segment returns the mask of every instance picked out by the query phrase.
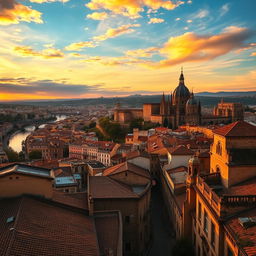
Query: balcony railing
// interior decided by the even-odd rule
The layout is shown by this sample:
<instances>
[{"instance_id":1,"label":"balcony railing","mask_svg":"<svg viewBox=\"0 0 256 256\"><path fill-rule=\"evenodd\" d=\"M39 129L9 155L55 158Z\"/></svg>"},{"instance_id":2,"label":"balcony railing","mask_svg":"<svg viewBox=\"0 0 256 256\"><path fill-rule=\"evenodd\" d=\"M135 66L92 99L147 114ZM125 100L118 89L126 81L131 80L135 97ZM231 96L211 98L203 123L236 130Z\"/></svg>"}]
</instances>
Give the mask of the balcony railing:
<instances>
[{"instance_id":1,"label":"balcony railing","mask_svg":"<svg viewBox=\"0 0 256 256\"><path fill-rule=\"evenodd\" d=\"M256 205L256 195L223 195L221 199L221 203L227 206L237 207L242 206L251 206Z\"/></svg>"}]
</instances>

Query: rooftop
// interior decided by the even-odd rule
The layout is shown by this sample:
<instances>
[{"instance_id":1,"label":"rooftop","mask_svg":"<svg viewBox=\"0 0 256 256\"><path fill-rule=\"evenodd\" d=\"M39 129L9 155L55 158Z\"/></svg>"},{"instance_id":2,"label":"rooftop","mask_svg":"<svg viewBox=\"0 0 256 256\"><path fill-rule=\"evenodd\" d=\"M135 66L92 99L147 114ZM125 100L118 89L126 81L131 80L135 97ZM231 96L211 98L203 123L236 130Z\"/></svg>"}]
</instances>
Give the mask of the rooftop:
<instances>
[{"instance_id":1,"label":"rooftop","mask_svg":"<svg viewBox=\"0 0 256 256\"><path fill-rule=\"evenodd\" d=\"M225 137L256 137L256 126L254 126L244 121L239 121L235 122L217 129L213 130L214 133Z\"/></svg>"},{"instance_id":2,"label":"rooftop","mask_svg":"<svg viewBox=\"0 0 256 256\"><path fill-rule=\"evenodd\" d=\"M87 216L82 212L60 206L50 201L25 196L17 198L7 199L0 200L0 255L12 256L17 255L34 255L55 256L59 255L63 256L67 255L88 256L95 256L99 255L98 243L93 218ZM7 219L13 216L13 221L7 223Z\"/></svg>"},{"instance_id":3,"label":"rooftop","mask_svg":"<svg viewBox=\"0 0 256 256\"><path fill-rule=\"evenodd\" d=\"M23 174L27 175L38 176L51 179L54 178L52 177L50 169L43 168L39 167L22 164L11 164L4 167L0 168L0 176L1 176L13 173Z\"/></svg>"}]
</instances>

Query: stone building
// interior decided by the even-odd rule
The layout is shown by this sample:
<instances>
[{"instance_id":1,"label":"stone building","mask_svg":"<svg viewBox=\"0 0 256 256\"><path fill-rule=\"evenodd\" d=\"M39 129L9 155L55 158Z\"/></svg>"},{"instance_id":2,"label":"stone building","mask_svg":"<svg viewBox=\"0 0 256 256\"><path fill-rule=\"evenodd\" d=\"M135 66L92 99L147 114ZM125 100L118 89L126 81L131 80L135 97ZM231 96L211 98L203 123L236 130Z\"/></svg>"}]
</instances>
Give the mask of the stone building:
<instances>
[{"instance_id":1,"label":"stone building","mask_svg":"<svg viewBox=\"0 0 256 256\"><path fill-rule=\"evenodd\" d=\"M193 92L190 92L185 84L183 71L181 71L178 85L172 93L166 97L163 93L160 103L144 103L142 109L136 108L137 109L127 108L120 108L120 104L117 105L114 114L114 120L122 124L128 123L135 119L141 118L145 121L149 121L153 123L158 123L170 128L175 129L181 125L193 125L208 124L229 123L240 120L243 120L243 105L239 103L227 103L222 101L218 106L214 108L213 114L202 116L201 109L201 105L200 101L196 99Z\"/></svg>"},{"instance_id":2,"label":"stone building","mask_svg":"<svg viewBox=\"0 0 256 256\"><path fill-rule=\"evenodd\" d=\"M200 161L196 156L190 159L186 184L187 188L186 195L186 199L183 205L183 235L191 240L195 249L196 255L227 256L239 256L256 255L256 219L255 221L256 203L256 127L240 120L229 125L214 130L214 140L210 152L210 166L209 173L201 174Z\"/></svg>"}]
</instances>

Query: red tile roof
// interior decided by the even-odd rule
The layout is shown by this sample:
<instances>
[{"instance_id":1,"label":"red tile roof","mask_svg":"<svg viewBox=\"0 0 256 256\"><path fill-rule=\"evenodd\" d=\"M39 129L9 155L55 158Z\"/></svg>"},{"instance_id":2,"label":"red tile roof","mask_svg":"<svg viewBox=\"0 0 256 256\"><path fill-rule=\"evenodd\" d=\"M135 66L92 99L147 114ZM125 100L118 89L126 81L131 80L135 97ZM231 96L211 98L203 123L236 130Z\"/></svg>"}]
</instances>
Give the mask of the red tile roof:
<instances>
[{"instance_id":1,"label":"red tile roof","mask_svg":"<svg viewBox=\"0 0 256 256\"><path fill-rule=\"evenodd\" d=\"M120 183L106 176L91 176L89 177L90 189L90 194L94 199L113 198L140 198L137 194L132 191L131 187L128 186Z\"/></svg>"},{"instance_id":2,"label":"red tile roof","mask_svg":"<svg viewBox=\"0 0 256 256\"><path fill-rule=\"evenodd\" d=\"M111 167L105 170L104 169L103 176L110 176L119 173L129 171L127 172L131 172L140 176L146 177L146 178L150 179L150 175L148 171L148 170L145 169L135 165L129 162L125 162Z\"/></svg>"},{"instance_id":3,"label":"red tile roof","mask_svg":"<svg viewBox=\"0 0 256 256\"><path fill-rule=\"evenodd\" d=\"M179 145L179 146L172 148L168 148L169 153L172 155L194 155L194 153L190 148L189 150L186 146L182 145Z\"/></svg>"},{"instance_id":4,"label":"red tile roof","mask_svg":"<svg viewBox=\"0 0 256 256\"><path fill-rule=\"evenodd\" d=\"M235 185L230 187L228 190L227 194L230 195L256 195L256 177L254 178L253 178Z\"/></svg>"},{"instance_id":5,"label":"red tile roof","mask_svg":"<svg viewBox=\"0 0 256 256\"><path fill-rule=\"evenodd\" d=\"M214 133L222 136L229 137L256 137L256 126L254 126L244 121L238 121L236 122L235 122L217 129L213 130Z\"/></svg>"},{"instance_id":6,"label":"red tile roof","mask_svg":"<svg viewBox=\"0 0 256 256\"><path fill-rule=\"evenodd\" d=\"M95 256L99 255L98 243L93 218L86 216L84 212L59 206L48 200L43 200L30 197L24 196L19 198L5 199L0 200L0 255L12 256L21 255L67 256L73 255L82 256ZM7 223L7 218L12 216L15 218L13 222Z\"/></svg>"},{"instance_id":7,"label":"red tile roof","mask_svg":"<svg viewBox=\"0 0 256 256\"><path fill-rule=\"evenodd\" d=\"M227 221L225 225L227 227L228 231L231 231L232 238L241 246L248 256L255 256L256 254L256 225L246 228L243 227L240 223L239 218L244 217L255 217L256 215L256 208L247 211L239 214Z\"/></svg>"}]
</instances>

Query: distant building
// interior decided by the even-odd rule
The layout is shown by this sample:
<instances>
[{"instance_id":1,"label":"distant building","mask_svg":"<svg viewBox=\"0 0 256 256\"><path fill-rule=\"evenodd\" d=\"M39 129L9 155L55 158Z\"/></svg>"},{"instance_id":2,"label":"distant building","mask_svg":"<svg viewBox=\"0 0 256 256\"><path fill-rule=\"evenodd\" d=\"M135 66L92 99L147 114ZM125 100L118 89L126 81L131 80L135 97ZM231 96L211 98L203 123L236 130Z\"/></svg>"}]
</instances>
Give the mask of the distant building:
<instances>
[{"instance_id":1,"label":"distant building","mask_svg":"<svg viewBox=\"0 0 256 256\"><path fill-rule=\"evenodd\" d=\"M144 103L142 109L121 108L119 103L114 112L114 120L122 124L128 123L135 119L139 118L154 123L158 123L170 128L175 129L181 125L196 125L213 123L211 124L220 123L228 123L243 119L243 106L239 103L226 103L222 102L214 109L214 113L211 115L202 115L201 110L201 103L194 97L194 93L189 91L185 84L183 72L182 70L179 80L179 84L171 95L167 96L163 95L160 103Z\"/></svg>"}]
</instances>

